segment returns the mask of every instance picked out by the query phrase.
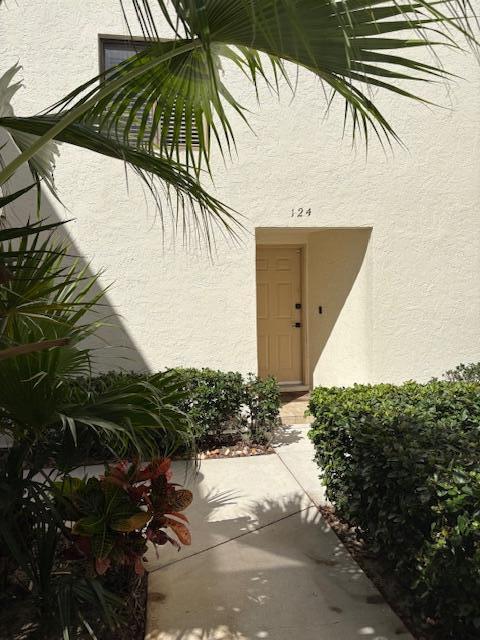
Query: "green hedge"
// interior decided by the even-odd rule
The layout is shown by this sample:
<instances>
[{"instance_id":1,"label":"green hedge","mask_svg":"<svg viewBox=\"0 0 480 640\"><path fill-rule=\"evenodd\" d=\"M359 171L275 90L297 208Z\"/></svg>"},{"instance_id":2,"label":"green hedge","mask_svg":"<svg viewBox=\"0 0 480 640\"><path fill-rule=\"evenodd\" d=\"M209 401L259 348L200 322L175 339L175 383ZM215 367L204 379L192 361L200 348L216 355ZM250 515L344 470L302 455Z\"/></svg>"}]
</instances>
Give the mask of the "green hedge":
<instances>
[{"instance_id":1,"label":"green hedge","mask_svg":"<svg viewBox=\"0 0 480 640\"><path fill-rule=\"evenodd\" d=\"M240 436L253 444L265 444L271 439L273 431L278 419L280 403L280 394L278 385L273 378L261 379L251 374L245 380L240 373L219 371L208 369L190 369L175 369L184 382L185 398L181 407L191 418L195 429L197 445L202 449L206 446L227 444L238 440Z\"/></svg>"},{"instance_id":2,"label":"green hedge","mask_svg":"<svg viewBox=\"0 0 480 640\"><path fill-rule=\"evenodd\" d=\"M444 376L447 380L451 381L455 381L474 382L480 383L480 363L474 363L464 364L462 363L453 369L445 372Z\"/></svg>"},{"instance_id":3,"label":"green hedge","mask_svg":"<svg viewBox=\"0 0 480 640\"><path fill-rule=\"evenodd\" d=\"M480 385L475 383L434 381L424 385L411 382L401 385L355 386L351 388L317 388L312 395L309 409L316 419L310 432L329 499L333 502L340 516L353 525L371 548L380 555L412 593L412 605L423 620L436 621L439 638L461 640L480 639Z\"/></svg>"},{"instance_id":4,"label":"green hedge","mask_svg":"<svg viewBox=\"0 0 480 640\"><path fill-rule=\"evenodd\" d=\"M251 444L266 444L271 440L278 418L280 402L279 386L273 378L262 379L250 374L245 380L240 373L218 371L209 369L179 368L172 370L178 375L183 392L183 398L177 406L187 414L191 420L197 450L203 450L207 448L232 444L242 440ZM78 384L94 393L109 386L120 377L137 381L149 379L149 375L142 373L112 371L92 378L79 381ZM109 455L98 441L90 444L90 455L96 458L105 458Z\"/></svg>"}]
</instances>

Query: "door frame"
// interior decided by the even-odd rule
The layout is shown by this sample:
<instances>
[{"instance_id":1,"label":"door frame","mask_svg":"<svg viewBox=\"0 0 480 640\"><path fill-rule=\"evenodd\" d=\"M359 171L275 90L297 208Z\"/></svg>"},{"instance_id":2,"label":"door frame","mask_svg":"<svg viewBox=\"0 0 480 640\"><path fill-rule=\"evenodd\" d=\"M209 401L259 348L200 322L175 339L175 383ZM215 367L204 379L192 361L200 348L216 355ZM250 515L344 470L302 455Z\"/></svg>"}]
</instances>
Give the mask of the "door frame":
<instances>
[{"instance_id":1,"label":"door frame","mask_svg":"<svg viewBox=\"0 0 480 640\"><path fill-rule=\"evenodd\" d=\"M305 391L310 390L310 378L308 348L308 303L307 294L308 290L307 267L307 243L256 243L255 248L255 307L257 310L257 277L256 262L257 248L266 249L270 248L287 249L296 249L300 250L300 280L301 302L302 306L301 311L302 334L301 345L301 359L302 383L298 385L281 385L281 391ZM257 373L258 371L258 319L256 313L255 318L256 334L257 356Z\"/></svg>"}]
</instances>

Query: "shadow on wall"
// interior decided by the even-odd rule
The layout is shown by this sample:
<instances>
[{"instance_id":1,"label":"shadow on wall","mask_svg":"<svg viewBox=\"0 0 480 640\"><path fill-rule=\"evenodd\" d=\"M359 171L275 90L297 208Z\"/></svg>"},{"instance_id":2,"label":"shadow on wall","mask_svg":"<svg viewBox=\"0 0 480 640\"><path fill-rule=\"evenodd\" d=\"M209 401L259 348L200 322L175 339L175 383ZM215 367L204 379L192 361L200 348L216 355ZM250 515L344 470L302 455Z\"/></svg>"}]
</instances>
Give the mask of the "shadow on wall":
<instances>
[{"instance_id":1,"label":"shadow on wall","mask_svg":"<svg viewBox=\"0 0 480 640\"><path fill-rule=\"evenodd\" d=\"M310 301L309 334L309 350L310 370L314 384L347 384L367 380L369 365L368 358L370 338L369 331L369 285L365 258L372 231L370 228L362 229L324 229L310 234L308 244L308 297Z\"/></svg>"},{"instance_id":2,"label":"shadow on wall","mask_svg":"<svg viewBox=\"0 0 480 640\"><path fill-rule=\"evenodd\" d=\"M106 325L99 330L96 337L89 340L88 345L92 350L94 371L104 371L115 369L147 371L149 367L121 319L108 294L103 297L97 313L91 318L106 318ZM33 189L4 209L2 223L11 226L20 226L37 220L37 189ZM89 257L84 255L71 237L73 220L58 229L55 233L56 241L64 241L69 245L72 258L78 260L79 268L86 268L85 275L86 279L97 274L89 268ZM66 209L63 216L58 213L64 207L59 203L53 203L53 196L43 187L39 217L48 223L63 222L72 218ZM8 192L12 193L32 183L32 178L26 168L17 172L8 182ZM17 154L6 136L0 135L0 147L6 143L2 151L3 160L7 163ZM104 287L115 280L115 274L106 273L102 278ZM92 296L98 294L101 288L97 282L92 289ZM98 229L99 234L108 233L107 225Z\"/></svg>"}]
</instances>

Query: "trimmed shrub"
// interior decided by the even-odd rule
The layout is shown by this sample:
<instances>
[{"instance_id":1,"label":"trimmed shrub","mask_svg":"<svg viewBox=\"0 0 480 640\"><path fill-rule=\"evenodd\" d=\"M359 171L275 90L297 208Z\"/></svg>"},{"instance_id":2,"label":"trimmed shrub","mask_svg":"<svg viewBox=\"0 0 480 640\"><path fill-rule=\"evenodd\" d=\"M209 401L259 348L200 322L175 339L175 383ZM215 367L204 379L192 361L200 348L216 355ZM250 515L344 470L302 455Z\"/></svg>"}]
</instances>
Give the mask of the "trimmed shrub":
<instances>
[{"instance_id":1,"label":"trimmed shrub","mask_svg":"<svg viewBox=\"0 0 480 640\"><path fill-rule=\"evenodd\" d=\"M264 444L271 441L274 427L278 423L280 403L280 390L277 382L274 377L260 378L250 374L245 385L244 401L247 409L246 415L248 432L253 443Z\"/></svg>"},{"instance_id":2,"label":"trimmed shrub","mask_svg":"<svg viewBox=\"0 0 480 640\"><path fill-rule=\"evenodd\" d=\"M456 381L475 382L480 383L480 363L471 363L469 364L461 364L451 370L446 371L444 375L445 379L453 382Z\"/></svg>"},{"instance_id":3,"label":"trimmed shrub","mask_svg":"<svg viewBox=\"0 0 480 640\"><path fill-rule=\"evenodd\" d=\"M276 380L270 377L263 379L250 374L246 380L238 372L226 372L209 369L178 368L174 371L183 379L185 395L180 407L190 418L194 426L197 447L201 450L212 447L232 444L242 439L251 444L266 444L272 439L274 429L278 420L280 401L280 392Z\"/></svg>"},{"instance_id":4,"label":"trimmed shrub","mask_svg":"<svg viewBox=\"0 0 480 640\"><path fill-rule=\"evenodd\" d=\"M471 640L480 636L480 386L475 383L434 381L424 385L411 382L398 386L384 384L373 386L357 385L351 388L317 388L312 395L309 408L315 419L310 435L316 447L316 458L321 468L328 498L335 504L338 514L353 526L373 551L379 554L412 593L412 605L423 618L435 621L440 638Z\"/></svg>"},{"instance_id":5,"label":"trimmed shrub","mask_svg":"<svg viewBox=\"0 0 480 640\"><path fill-rule=\"evenodd\" d=\"M236 372L225 372L208 369L179 369L174 370L184 381L185 398L180 407L190 418L194 424L197 446L202 449L212 446L228 445L242 439L252 444L267 444L271 439L278 419L280 403L280 391L276 380L270 377L263 379L250 374L245 381L241 374Z\"/></svg>"},{"instance_id":6,"label":"trimmed shrub","mask_svg":"<svg viewBox=\"0 0 480 640\"><path fill-rule=\"evenodd\" d=\"M196 437L197 446L201 448L210 442L219 443L230 434L237 434L242 424L242 408L245 392L243 379L241 373L216 371L209 369L189 369L175 369L183 382L185 396L180 407L192 420Z\"/></svg>"}]
</instances>

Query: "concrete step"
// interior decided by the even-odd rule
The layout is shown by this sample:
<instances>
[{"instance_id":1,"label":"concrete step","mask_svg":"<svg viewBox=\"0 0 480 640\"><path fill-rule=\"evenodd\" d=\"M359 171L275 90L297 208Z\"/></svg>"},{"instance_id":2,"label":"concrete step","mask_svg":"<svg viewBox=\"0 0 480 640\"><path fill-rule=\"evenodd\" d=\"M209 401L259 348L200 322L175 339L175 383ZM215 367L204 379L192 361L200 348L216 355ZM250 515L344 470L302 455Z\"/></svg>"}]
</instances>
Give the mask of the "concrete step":
<instances>
[{"instance_id":1,"label":"concrete step","mask_svg":"<svg viewBox=\"0 0 480 640\"><path fill-rule=\"evenodd\" d=\"M292 414L294 415L281 415L280 417L283 425L303 425L312 424L315 419L311 416L306 417L302 414L298 415Z\"/></svg>"},{"instance_id":2,"label":"concrete step","mask_svg":"<svg viewBox=\"0 0 480 640\"><path fill-rule=\"evenodd\" d=\"M309 394L304 392L298 393L288 393L282 394L282 405L280 411L280 417L283 424L310 424L314 421L311 416L305 417L305 413L308 408Z\"/></svg>"}]
</instances>

